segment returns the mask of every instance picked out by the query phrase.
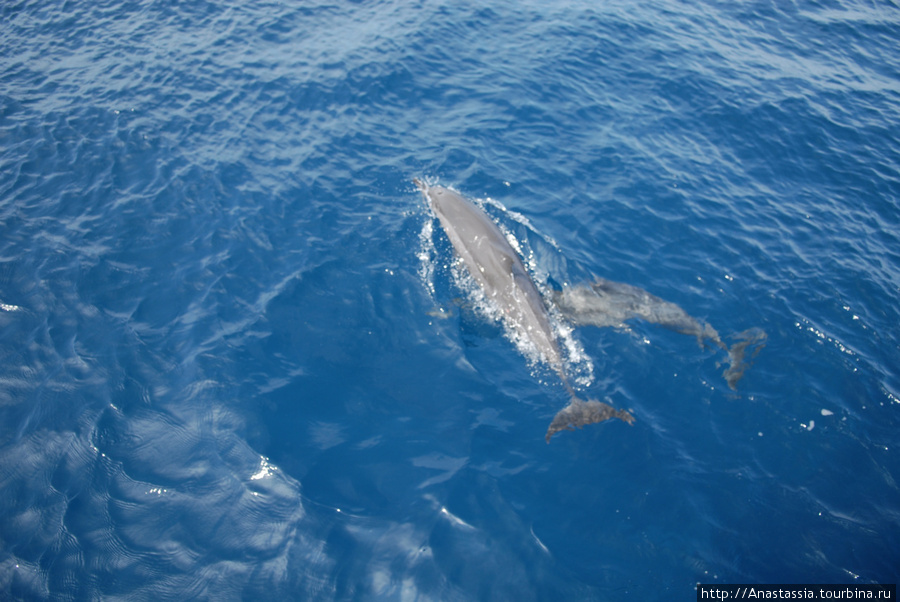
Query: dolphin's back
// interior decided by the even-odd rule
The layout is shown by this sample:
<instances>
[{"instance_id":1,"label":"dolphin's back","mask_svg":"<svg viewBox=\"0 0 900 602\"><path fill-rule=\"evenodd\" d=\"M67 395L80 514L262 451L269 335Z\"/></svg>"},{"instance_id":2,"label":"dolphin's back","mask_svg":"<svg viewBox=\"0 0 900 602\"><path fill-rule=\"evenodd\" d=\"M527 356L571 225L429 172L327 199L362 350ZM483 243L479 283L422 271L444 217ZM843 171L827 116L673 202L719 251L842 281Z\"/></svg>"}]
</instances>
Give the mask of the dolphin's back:
<instances>
[{"instance_id":1,"label":"dolphin's back","mask_svg":"<svg viewBox=\"0 0 900 602\"><path fill-rule=\"evenodd\" d=\"M439 186L428 186L420 185L456 252L462 259L467 269L482 289L487 297L499 306L510 326L530 340L544 359L558 371L562 369L562 359L543 299L527 271L520 257L501 230L480 207L452 190Z\"/></svg>"}]
</instances>

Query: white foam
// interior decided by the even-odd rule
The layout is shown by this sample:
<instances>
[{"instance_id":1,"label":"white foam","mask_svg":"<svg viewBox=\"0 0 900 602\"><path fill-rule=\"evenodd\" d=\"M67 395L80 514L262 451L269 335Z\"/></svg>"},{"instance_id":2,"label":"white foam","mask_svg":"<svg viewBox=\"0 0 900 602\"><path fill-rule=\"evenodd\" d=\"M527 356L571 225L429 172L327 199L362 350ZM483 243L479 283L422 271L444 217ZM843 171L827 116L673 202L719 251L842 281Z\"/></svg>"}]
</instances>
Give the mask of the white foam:
<instances>
[{"instance_id":1,"label":"white foam","mask_svg":"<svg viewBox=\"0 0 900 602\"><path fill-rule=\"evenodd\" d=\"M418 273L420 279L433 299L435 294L434 281L435 250L433 238L433 219L430 218L425 220L421 231L419 235L419 250L417 254L419 261L419 268Z\"/></svg>"}]
</instances>

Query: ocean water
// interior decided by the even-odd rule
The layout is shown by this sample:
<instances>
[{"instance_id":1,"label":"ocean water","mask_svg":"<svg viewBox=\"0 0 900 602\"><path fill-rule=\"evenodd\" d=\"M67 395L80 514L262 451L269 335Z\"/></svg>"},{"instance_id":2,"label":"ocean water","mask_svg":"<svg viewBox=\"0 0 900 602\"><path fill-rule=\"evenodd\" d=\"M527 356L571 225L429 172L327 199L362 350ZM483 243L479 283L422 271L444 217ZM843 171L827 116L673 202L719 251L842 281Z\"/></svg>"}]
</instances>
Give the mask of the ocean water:
<instances>
[{"instance_id":1,"label":"ocean water","mask_svg":"<svg viewBox=\"0 0 900 602\"><path fill-rule=\"evenodd\" d=\"M368 0L352 2L10 0L0 7L0 596L11 600L160 599L398 600L693 599L697 583L896 583L900 567L900 7L893 0L464 2ZM569 397L552 370L524 354L466 283L447 240L413 183L414 176L452 187L482 204L525 253L533 277L545 291L601 277L640 286L729 335L759 327L769 338L733 392L722 377L722 351L640 320L621 328L576 328L568 336L579 393L631 411L636 423L608 422L543 440L548 423Z\"/></svg>"}]
</instances>

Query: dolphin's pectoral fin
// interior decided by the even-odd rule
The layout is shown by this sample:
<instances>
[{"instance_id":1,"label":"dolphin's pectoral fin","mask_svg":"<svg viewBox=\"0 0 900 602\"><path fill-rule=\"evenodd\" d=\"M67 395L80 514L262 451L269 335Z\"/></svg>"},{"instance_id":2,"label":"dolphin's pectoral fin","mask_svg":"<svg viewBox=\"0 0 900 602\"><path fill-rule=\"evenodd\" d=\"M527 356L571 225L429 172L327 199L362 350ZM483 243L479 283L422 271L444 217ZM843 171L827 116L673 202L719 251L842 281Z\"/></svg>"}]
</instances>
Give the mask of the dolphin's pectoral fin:
<instances>
[{"instance_id":1,"label":"dolphin's pectoral fin","mask_svg":"<svg viewBox=\"0 0 900 602\"><path fill-rule=\"evenodd\" d=\"M736 390L737 383L752 364L756 356L765 345L767 337L765 332L757 328L752 328L731 337L739 340L728 349L728 366L723 372L723 376L731 389ZM752 350L748 354L748 349Z\"/></svg>"},{"instance_id":2,"label":"dolphin's pectoral fin","mask_svg":"<svg viewBox=\"0 0 900 602\"><path fill-rule=\"evenodd\" d=\"M634 423L634 418L628 411L618 410L607 404L595 400L583 401L573 397L569 405L558 412L548 428L545 438L548 444L553 435L562 430L572 430L576 427L581 428L585 425L602 422L608 419L617 418L630 424Z\"/></svg>"}]
</instances>

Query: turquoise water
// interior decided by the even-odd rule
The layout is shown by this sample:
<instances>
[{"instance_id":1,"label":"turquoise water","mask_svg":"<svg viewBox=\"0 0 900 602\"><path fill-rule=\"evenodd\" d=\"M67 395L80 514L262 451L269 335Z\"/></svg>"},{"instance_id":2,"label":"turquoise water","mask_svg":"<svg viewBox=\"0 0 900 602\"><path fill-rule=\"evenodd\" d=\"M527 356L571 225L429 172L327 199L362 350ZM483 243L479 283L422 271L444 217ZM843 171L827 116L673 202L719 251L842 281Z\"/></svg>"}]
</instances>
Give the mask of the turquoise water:
<instances>
[{"instance_id":1,"label":"turquoise water","mask_svg":"<svg viewBox=\"0 0 900 602\"><path fill-rule=\"evenodd\" d=\"M895 583L900 573L900 331L900 8L894 2L470 2L11 2L0 7L0 598L9 599L693 599L696 583ZM543 441L548 423L569 398L555 374L517 347L454 265L452 249L411 181L415 176L452 187L481 203L522 249L534 278L545 291L599 276L641 287L714 326L723 337L760 327L769 339L734 392L722 377L722 351L651 324L633 321L627 329L577 328L567 338L580 393L632 411L636 424L605 423Z\"/></svg>"}]
</instances>

